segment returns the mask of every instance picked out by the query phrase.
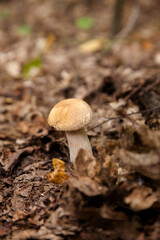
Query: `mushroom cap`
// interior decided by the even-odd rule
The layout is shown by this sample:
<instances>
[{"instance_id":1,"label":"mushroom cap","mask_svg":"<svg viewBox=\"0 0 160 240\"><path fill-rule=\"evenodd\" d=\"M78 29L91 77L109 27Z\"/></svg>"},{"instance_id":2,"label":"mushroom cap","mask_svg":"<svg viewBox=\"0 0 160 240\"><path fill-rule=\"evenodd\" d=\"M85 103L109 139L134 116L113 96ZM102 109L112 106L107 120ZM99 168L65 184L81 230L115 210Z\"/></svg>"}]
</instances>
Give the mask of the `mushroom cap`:
<instances>
[{"instance_id":1,"label":"mushroom cap","mask_svg":"<svg viewBox=\"0 0 160 240\"><path fill-rule=\"evenodd\" d=\"M54 127L58 130L65 131L75 131L82 128L86 126L91 122L92 118L92 111L89 105L84 101L80 99L75 98L71 98L69 99L63 100L56 104L52 109L49 114L48 119L48 124L53 127Z\"/></svg>"}]
</instances>

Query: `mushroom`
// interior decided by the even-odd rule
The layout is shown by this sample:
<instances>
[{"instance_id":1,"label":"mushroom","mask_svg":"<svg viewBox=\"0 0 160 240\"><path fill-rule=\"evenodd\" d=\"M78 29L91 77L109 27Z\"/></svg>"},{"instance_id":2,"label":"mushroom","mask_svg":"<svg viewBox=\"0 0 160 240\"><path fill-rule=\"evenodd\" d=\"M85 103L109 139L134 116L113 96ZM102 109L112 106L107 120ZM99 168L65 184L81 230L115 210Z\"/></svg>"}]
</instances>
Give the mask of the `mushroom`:
<instances>
[{"instance_id":1,"label":"mushroom","mask_svg":"<svg viewBox=\"0 0 160 240\"><path fill-rule=\"evenodd\" d=\"M74 163L80 149L84 149L92 154L92 150L90 142L87 135L85 131L85 126L86 126L91 122L92 118L92 111L89 105L84 101L80 99L75 98L71 98L69 99L63 100L56 104L52 109L49 114L48 119L48 124L58 130L65 131L68 143L70 155L70 159L72 163Z\"/></svg>"}]
</instances>

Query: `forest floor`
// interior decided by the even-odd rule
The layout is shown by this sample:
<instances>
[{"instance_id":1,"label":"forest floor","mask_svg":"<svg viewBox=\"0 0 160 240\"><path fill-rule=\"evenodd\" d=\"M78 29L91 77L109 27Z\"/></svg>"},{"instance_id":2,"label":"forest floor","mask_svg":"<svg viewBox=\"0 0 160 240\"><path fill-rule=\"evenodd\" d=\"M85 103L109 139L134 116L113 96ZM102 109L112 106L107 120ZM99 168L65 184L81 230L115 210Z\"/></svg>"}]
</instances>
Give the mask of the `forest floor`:
<instances>
[{"instance_id":1,"label":"forest floor","mask_svg":"<svg viewBox=\"0 0 160 240\"><path fill-rule=\"evenodd\" d=\"M16 240L24 239L77 240L104 240L156 240L160 239L160 107L160 28L159 5L158 1L141 1L141 12L134 31L125 39L110 41L111 23L111 14L113 10L113 1L95 1L90 5L84 1L71 1L9 0L0 2L0 100L0 238ZM64 132L57 131L47 125L47 117L50 110L58 101L73 97L82 99L89 103L93 111L93 120L87 131L93 149L94 159L84 151L80 151L74 167L70 163L67 143ZM48 181L46 175L54 171L52 163L53 157L65 161L66 172L71 178L60 185ZM86 30L78 28L75 21L82 16L88 16L94 20L93 26ZM131 12L131 5L126 8ZM126 13L124 25L128 18Z\"/></svg>"}]
</instances>

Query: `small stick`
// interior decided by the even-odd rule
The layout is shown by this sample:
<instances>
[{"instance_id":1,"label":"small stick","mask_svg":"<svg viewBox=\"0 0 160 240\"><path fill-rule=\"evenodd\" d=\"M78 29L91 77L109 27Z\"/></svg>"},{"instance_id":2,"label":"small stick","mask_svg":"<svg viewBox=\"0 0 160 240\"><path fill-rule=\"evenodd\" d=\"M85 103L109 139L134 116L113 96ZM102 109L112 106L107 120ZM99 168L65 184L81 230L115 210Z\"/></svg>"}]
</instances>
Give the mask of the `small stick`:
<instances>
[{"instance_id":1,"label":"small stick","mask_svg":"<svg viewBox=\"0 0 160 240\"><path fill-rule=\"evenodd\" d=\"M120 117L113 117L105 119L104 121L97 125L89 129L89 131L94 129L98 127L111 120L117 120L126 118L128 116L135 115L136 114L149 112L157 109L160 109L160 106L156 106L148 109L135 112L127 114L127 115Z\"/></svg>"},{"instance_id":2,"label":"small stick","mask_svg":"<svg viewBox=\"0 0 160 240\"><path fill-rule=\"evenodd\" d=\"M128 94L124 99L124 100L128 101L136 92L142 88L145 83L146 82L143 82L141 83Z\"/></svg>"},{"instance_id":3,"label":"small stick","mask_svg":"<svg viewBox=\"0 0 160 240\"><path fill-rule=\"evenodd\" d=\"M138 3L138 2L139 1L135 2L132 12L128 21L128 23L115 37L115 38L122 39L126 38L133 30L139 17L140 13L140 7Z\"/></svg>"}]
</instances>

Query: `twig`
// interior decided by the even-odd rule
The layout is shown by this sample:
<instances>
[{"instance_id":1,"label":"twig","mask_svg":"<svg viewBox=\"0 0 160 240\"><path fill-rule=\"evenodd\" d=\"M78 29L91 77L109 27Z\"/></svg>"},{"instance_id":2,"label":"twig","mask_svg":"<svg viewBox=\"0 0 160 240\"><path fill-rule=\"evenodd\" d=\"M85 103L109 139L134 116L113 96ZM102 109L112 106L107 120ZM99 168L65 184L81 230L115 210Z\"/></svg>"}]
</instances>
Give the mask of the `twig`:
<instances>
[{"instance_id":1,"label":"twig","mask_svg":"<svg viewBox=\"0 0 160 240\"><path fill-rule=\"evenodd\" d=\"M124 100L127 101L134 95L135 95L136 92L137 94L137 90L138 91L142 88L145 83L146 82L143 82L141 83L127 95Z\"/></svg>"},{"instance_id":2,"label":"twig","mask_svg":"<svg viewBox=\"0 0 160 240\"><path fill-rule=\"evenodd\" d=\"M114 5L114 9L113 11L114 13L112 23L112 34L113 38L117 33L119 33L121 28L122 22L122 18L125 6L126 0L115 0L114 3L115 1Z\"/></svg>"},{"instance_id":3,"label":"twig","mask_svg":"<svg viewBox=\"0 0 160 240\"><path fill-rule=\"evenodd\" d=\"M128 23L115 37L115 38L122 39L126 38L132 31L134 28L138 19L140 12L140 7L138 3L139 2L136 2L133 8L132 12L128 21Z\"/></svg>"},{"instance_id":4,"label":"twig","mask_svg":"<svg viewBox=\"0 0 160 240\"><path fill-rule=\"evenodd\" d=\"M160 106L156 106L148 109L135 112L127 114L127 115L120 117L113 117L105 119L104 121L93 127L89 129L89 131L94 129L98 127L111 120L117 120L126 118L128 116L135 115L136 114L149 112L157 109L160 109Z\"/></svg>"},{"instance_id":5,"label":"twig","mask_svg":"<svg viewBox=\"0 0 160 240\"><path fill-rule=\"evenodd\" d=\"M145 92L147 92L157 85L158 84L160 80L160 76L158 75L154 82L153 82L144 89L140 94L141 97Z\"/></svg>"}]
</instances>

